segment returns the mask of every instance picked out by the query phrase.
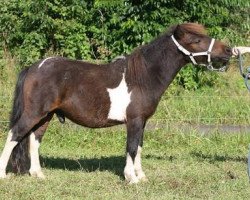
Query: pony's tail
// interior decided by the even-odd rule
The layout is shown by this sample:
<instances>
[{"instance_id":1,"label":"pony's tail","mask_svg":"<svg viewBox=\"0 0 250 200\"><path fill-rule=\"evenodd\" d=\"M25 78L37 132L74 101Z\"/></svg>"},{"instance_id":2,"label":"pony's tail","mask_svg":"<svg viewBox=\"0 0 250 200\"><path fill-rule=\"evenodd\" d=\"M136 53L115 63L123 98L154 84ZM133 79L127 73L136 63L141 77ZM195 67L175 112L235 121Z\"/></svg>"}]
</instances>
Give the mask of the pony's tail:
<instances>
[{"instance_id":1,"label":"pony's tail","mask_svg":"<svg viewBox=\"0 0 250 200\"><path fill-rule=\"evenodd\" d=\"M12 152L10 159L10 162L12 166L13 170L14 173L18 173L20 174L27 173L28 171L30 160L28 152L29 141L29 137L24 137L15 147ZM28 72L28 68L24 69L24 71L23 69L19 75L15 90L14 97L12 112L10 116L10 121L9 128L12 129L18 122L24 110L23 95L23 89L26 76ZM19 134L17 133L12 133L15 134Z\"/></svg>"}]
</instances>

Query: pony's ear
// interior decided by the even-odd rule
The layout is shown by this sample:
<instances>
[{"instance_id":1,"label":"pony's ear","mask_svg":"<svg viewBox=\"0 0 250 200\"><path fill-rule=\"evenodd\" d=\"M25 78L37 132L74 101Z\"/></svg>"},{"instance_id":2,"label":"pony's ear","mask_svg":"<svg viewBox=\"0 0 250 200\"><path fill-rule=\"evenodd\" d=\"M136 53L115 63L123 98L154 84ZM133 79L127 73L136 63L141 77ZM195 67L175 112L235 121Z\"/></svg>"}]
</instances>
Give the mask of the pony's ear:
<instances>
[{"instance_id":1,"label":"pony's ear","mask_svg":"<svg viewBox=\"0 0 250 200\"><path fill-rule=\"evenodd\" d=\"M183 38L185 36L185 32L180 25L177 25L175 29L173 34L175 38L179 40Z\"/></svg>"}]
</instances>

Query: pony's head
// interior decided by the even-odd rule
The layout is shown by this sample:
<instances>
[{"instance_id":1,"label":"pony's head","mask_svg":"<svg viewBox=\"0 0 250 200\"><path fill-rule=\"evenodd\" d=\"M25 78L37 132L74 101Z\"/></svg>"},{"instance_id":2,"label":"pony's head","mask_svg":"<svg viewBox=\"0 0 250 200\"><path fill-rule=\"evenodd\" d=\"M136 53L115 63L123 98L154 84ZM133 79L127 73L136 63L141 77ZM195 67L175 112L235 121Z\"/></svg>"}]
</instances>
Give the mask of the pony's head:
<instances>
[{"instance_id":1,"label":"pony's head","mask_svg":"<svg viewBox=\"0 0 250 200\"><path fill-rule=\"evenodd\" d=\"M214 64L222 66L226 65L232 55L232 49L221 41L213 39L207 35L205 30L203 26L199 24L193 23L185 23L176 26L173 31L173 35L171 37L174 43L175 43L179 50L183 52L186 56L186 58L194 64L204 65L211 69L217 70L213 66Z\"/></svg>"}]
</instances>

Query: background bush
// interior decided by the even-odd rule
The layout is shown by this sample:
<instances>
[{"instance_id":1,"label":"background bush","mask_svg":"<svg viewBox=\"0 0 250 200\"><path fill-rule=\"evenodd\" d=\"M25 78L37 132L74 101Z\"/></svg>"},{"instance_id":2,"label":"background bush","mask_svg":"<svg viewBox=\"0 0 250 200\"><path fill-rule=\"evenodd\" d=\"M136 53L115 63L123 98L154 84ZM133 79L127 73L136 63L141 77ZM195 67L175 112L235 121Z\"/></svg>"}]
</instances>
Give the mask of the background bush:
<instances>
[{"instance_id":1,"label":"background bush","mask_svg":"<svg viewBox=\"0 0 250 200\"><path fill-rule=\"evenodd\" d=\"M243 0L150 0L145 1L139 0L87 0L85 1L73 0L1 0L1 5L0 9L1 57L4 57L7 51L13 57L21 68L28 66L36 60L52 55L58 55L76 59L108 61L119 55L131 53L134 48L148 42L167 29L171 25L184 22L197 22L201 23L207 27L209 34L214 37L223 40L231 45L249 45L250 41L250 22L249 18L250 8L250 2ZM188 89L194 89L199 88L203 84L216 82L217 78L217 74L210 75L209 81L202 82L201 77L205 80L206 73L200 68L187 67L178 76L175 82Z\"/></svg>"}]
</instances>

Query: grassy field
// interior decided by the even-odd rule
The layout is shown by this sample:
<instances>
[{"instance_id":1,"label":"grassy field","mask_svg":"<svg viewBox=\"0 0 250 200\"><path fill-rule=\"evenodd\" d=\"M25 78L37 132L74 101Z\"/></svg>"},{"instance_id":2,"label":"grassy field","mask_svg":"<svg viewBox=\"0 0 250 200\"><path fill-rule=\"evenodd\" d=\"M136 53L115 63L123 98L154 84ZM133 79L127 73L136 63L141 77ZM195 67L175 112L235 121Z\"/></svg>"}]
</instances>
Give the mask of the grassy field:
<instances>
[{"instance_id":1,"label":"grassy field","mask_svg":"<svg viewBox=\"0 0 250 200\"><path fill-rule=\"evenodd\" d=\"M41 160L46 179L40 180L27 176L15 176L9 171L9 178L5 180L0 180L0 199L109 199L245 199L249 199L250 193L250 187L246 171L247 163L248 144L250 143L250 136L249 131L226 134L222 131L212 130L207 134L187 127L189 125L201 124L210 125L240 125L245 126L249 124L249 96L237 71L233 70L221 75L221 79L227 83L216 89L203 88L197 91L183 91L172 86L164 96L154 117L149 122L155 126L147 128L145 135L142 162L145 172L149 180L148 182L135 185L128 185L123 179L123 170L125 163L125 148L126 136L124 126L119 126L106 129L88 129L75 125L68 121L63 126L55 118L51 123L41 146ZM13 87L13 79L1 79L0 84L0 151L2 150L6 137L8 121L8 114L10 110ZM15 77L11 68L3 77Z\"/></svg>"},{"instance_id":2,"label":"grassy field","mask_svg":"<svg viewBox=\"0 0 250 200\"><path fill-rule=\"evenodd\" d=\"M72 124L60 125L54 121L51 126L45 137L41 147L41 154L42 164L47 178L44 180L40 180L27 176L15 176L9 172L9 179L0 181L1 192L0 193L0 199L249 199L250 191L246 170L246 161L247 149L250 138L249 133L238 133L227 135L220 133L215 133L205 136L197 132L187 132L170 129L150 130L145 132L145 142L142 159L145 172L149 178L149 182L136 185L129 185L124 181L123 174L123 169L125 162L124 154L125 148L125 134L123 129L118 128L94 130L84 129ZM5 138L2 133L0 140L2 148Z\"/></svg>"}]
</instances>

